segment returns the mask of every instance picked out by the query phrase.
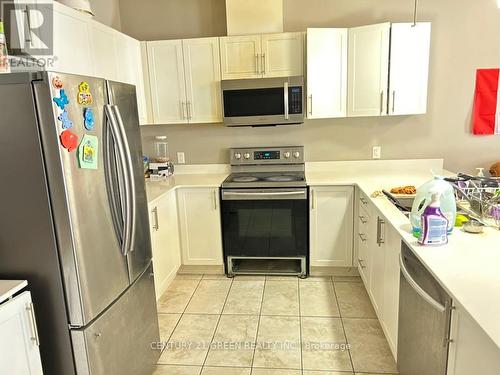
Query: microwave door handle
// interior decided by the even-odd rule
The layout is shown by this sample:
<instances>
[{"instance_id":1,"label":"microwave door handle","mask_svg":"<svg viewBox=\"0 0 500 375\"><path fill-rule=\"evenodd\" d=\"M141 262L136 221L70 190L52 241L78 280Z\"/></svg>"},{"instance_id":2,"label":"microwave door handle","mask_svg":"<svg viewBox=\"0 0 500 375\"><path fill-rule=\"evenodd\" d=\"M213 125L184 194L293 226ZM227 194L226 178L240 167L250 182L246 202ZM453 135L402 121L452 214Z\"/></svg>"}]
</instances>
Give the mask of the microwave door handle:
<instances>
[{"instance_id":1,"label":"microwave door handle","mask_svg":"<svg viewBox=\"0 0 500 375\"><path fill-rule=\"evenodd\" d=\"M284 110L285 120L289 120L289 84L290 83L286 82L284 84Z\"/></svg>"}]
</instances>

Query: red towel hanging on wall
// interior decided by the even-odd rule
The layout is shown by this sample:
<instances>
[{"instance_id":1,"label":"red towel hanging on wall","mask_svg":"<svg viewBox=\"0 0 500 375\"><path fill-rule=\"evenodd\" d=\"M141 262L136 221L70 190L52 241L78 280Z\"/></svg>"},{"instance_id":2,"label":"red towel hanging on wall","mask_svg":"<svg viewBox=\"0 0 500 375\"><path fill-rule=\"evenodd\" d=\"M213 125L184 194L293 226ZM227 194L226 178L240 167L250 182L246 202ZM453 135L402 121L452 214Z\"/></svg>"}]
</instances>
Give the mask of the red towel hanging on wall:
<instances>
[{"instance_id":1,"label":"red towel hanging on wall","mask_svg":"<svg viewBox=\"0 0 500 375\"><path fill-rule=\"evenodd\" d=\"M499 85L500 69L478 69L476 76L476 84L473 117L473 134L478 135L483 135L500 134L500 100Z\"/></svg>"}]
</instances>

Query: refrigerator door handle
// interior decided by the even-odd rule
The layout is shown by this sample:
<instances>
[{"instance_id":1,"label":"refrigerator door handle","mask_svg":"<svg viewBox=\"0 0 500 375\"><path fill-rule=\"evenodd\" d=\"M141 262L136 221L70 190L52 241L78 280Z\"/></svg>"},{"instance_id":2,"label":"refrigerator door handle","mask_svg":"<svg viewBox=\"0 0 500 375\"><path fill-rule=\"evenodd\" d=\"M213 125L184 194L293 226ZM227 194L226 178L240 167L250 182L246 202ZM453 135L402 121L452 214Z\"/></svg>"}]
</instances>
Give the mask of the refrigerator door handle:
<instances>
[{"instance_id":1,"label":"refrigerator door handle","mask_svg":"<svg viewBox=\"0 0 500 375\"><path fill-rule=\"evenodd\" d=\"M127 209L127 214L125 222L125 241L127 252L134 251L136 219L137 218L136 205L136 194L133 161L125 128L119 108L117 105L113 105L112 108L119 128L120 136L124 152L124 161L123 166L127 177L129 188L129 200L126 207Z\"/></svg>"},{"instance_id":2,"label":"refrigerator door handle","mask_svg":"<svg viewBox=\"0 0 500 375\"><path fill-rule=\"evenodd\" d=\"M121 198L124 184L123 181L123 175L117 172L118 186L115 183L115 177L112 172L115 168L121 170L121 166L117 157L116 144L117 141L112 134L112 126L109 119L106 115L103 144L103 148L105 176L111 208L111 215L115 231L120 245L123 243L123 217L124 213L122 209L122 203Z\"/></svg>"},{"instance_id":3,"label":"refrigerator door handle","mask_svg":"<svg viewBox=\"0 0 500 375\"><path fill-rule=\"evenodd\" d=\"M130 231L131 227L130 222L130 209L131 195L132 193L130 185L130 180L126 171L126 155L125 148L116 116L116 114L111 105L105 105L104 108L106 116L109 121L111 131L116 147L119 163L124 170L123 172L119 171L117 173L123 173L125 177L124 179L124 187L123 191L124 195L123 199L124 209L124 218L123 216L124 227L122 236L121 251L124 256L127 255L130 248Z\"/></svg>"}]
</instances>

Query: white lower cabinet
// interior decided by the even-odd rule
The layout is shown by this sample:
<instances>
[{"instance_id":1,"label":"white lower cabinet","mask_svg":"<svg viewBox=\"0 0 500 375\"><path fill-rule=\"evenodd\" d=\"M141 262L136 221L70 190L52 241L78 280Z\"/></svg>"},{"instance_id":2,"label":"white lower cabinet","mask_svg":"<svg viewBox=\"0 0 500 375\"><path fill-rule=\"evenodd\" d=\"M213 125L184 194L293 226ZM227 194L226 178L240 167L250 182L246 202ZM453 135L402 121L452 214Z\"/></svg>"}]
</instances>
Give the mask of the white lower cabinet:
<instances>
[{"instance_id":1,"label":"white lower cabinet","mask_svg":"<svg viewBox=\"0 0 500 375\"><path fill-rule=\"evenodd\" d=\"M451 329L450 337L452 341L449 346L449 354L447 375L468 375L472 374L491 375L498 375L500 370L500 358L498 346L490 339L482 329L460 305L456 305L452 312Z\"/></svg>"},{"instance_id":2,"label":"white lower cabinet","mask_svg":"<svg viewBox=\"0 0 500 375\"><path fill-rule=\"evenodd\" d=\"M182 261L183 265L223 265L220 209L219 188L180 188L177 193L179 213L179 219L181 239Z\"/></svg>"},{"instance_id":3,"label":"white lower cabinet","mask_svg":"<svg viewBox=\"0 0 500 375\"><path fill-rule=\"evenodd\" d=\"M382 319L381 324L394 357L397 358L398 327L399 309L399 295L400 273L399 260L401 248L401 238L398 232L390 225L386 225L384 237L384 251L385 255L383 285L383 302L381 312Z\"/></svg>"},{"instance_id":4,"label":"white lower cabinet","mask_svg":"<svg viewBox=\"0 0 500 375\"><path fill-rule=\"evenodd\" d=\"M374 222L376 230L376 235L371 237L376 241L371 241L369 249L370 253L369 255L370 261L370 281L368 291L372 301L375 310L380 320L383 314L384 292L384 271L386 256L382 236L382 231L385 231L385 223L381 217L376 216Z\"/></svg>"},{"instance_id":5,"label":"white lower cabinet","mask_svg":"<svg viewBox=\"0 0 500 375\"><path fill-rule=\"evenodd\" d=\"M316 187L310 187L311 203L310 226L310 266L349 267L353 266L353 211L354 189L350 186L336 186Z\"/></svg>"},{"instance_id":6,"label":"white lower cabinet","mask_svg":"<svg viewBox=\"0 0 500 375\"><path fill-rule=\"evenodd\" d=\"M153 259L156 298L159 299L167 288L170 282L175 276L181 264L179 229L178 224L176 192L172 190L153 203L149 205Z\"/></svg>"},{"instance_id":7,"label":"white lower cabinet","mask_svg":"<svg viewBox=\"0 0 500 375\"><path fill-rule=\"evenodd\" d=\"M401 238L398 232L381 216L376 208L365 194L358 190L356 232L357 266L383 330L394 358L397 358L397 346L399 299L399 257L401 245Z\"/></svg>"},{"instance_id":8,"label":"white lower cabinet","mask_svg":"<svg viewBox=\"0 0 500 375\"><path fill-rule=\"evenodd\" d=\"M3 374L28 375L39 375L43 374L39 349L38 337L33 306L30 293L26 291L0 305L0 372Z\"/></svg>"}]
</instances>

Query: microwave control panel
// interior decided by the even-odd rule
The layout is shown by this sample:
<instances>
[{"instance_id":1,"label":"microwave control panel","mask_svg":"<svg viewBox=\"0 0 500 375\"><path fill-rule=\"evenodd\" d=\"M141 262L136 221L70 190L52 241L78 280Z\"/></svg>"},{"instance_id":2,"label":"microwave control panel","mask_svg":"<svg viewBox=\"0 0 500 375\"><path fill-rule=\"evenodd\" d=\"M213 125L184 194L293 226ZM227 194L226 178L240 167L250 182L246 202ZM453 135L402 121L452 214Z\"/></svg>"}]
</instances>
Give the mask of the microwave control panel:
<instances>
[{"instance_id":1,"label":"microwave control panel","mask_svg":"<svg viewBox=\"0 0 500 375\"><path fill-rule=\"evenodd\" d=\"M300 114L303 112L302 105L302 90L303 90L301 86L294 86L288 88L289 96L289 113L292 114Z\"/></svg>"}]
</instances>

